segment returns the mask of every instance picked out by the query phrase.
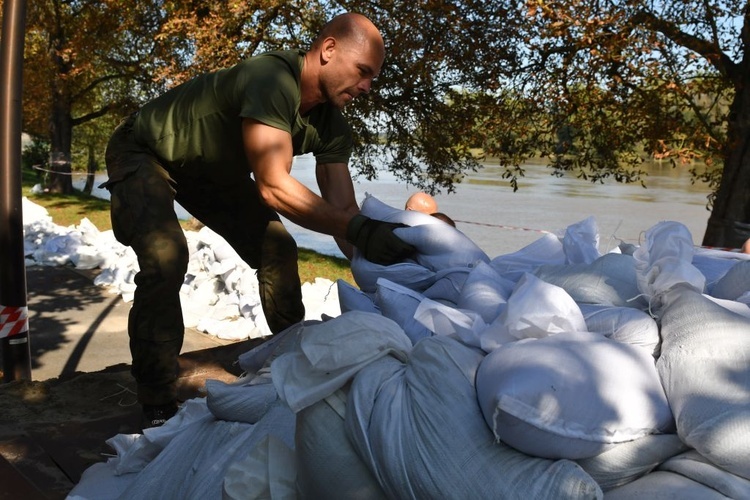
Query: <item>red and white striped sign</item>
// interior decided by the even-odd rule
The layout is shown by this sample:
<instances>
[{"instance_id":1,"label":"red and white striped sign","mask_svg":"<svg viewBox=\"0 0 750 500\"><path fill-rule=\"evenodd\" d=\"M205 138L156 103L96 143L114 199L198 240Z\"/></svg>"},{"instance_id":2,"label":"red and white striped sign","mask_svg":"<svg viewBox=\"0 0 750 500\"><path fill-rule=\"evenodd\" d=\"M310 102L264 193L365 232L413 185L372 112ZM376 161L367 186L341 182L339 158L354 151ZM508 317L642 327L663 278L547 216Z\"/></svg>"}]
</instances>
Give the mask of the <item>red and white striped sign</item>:
<instances>
[{"instance_id":1,"label":"red and white striped sign","mask_svg":"<svg viewBox=\"0 0 750 500\"><path fill-rule=\"evenodd\" d=\"M28 331L28 307L20 307L4 306L0 305L0 338L11 337Z\"/></svg>"}]
</instances>

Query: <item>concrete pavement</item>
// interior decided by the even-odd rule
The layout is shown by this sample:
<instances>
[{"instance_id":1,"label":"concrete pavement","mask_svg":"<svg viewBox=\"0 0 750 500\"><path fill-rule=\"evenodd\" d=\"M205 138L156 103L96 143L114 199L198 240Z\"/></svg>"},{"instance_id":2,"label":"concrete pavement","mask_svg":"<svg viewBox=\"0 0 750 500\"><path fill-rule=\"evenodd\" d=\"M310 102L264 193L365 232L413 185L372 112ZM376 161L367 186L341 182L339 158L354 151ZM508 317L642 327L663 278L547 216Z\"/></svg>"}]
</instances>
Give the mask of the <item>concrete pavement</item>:
<instances>
[{"instance_id":1,"label":"concrete pavement","mask_svg":"<svg viewBox=\"0 0 750 500\"><path fill-rule=\"evenodd\" d=\"M114 365L131 363L127 332L127 322L130 304L123 301L119 295L109 293L107 289L92 284L97 271L79 271L69 267L42 267L36 266L27 268L27 287L32 379L41 381L68 375L78 372L95 372ZM182 353L231 344L231 341L224 341L192 329L186 329Z\"/></svg>"}]
</instances>

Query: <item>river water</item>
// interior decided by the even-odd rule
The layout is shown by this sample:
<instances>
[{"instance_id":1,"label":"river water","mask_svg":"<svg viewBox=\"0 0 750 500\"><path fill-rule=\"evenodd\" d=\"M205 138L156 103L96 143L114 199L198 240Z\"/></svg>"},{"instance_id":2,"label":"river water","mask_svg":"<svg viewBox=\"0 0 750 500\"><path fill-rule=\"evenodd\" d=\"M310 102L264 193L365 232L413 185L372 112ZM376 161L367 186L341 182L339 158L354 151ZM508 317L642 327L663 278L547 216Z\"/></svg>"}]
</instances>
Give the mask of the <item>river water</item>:
<instances>
[{"instance_id":1,"label":"river water","mask_svg":"<svg viewBox=\"0 0 750 500\"><path fill-rule=\"evenodd\" d=\"M600 236L600 251L606 252L622 241L637 244L641 242L643 232L660 221L668 220L682 222L692 233L694 244L700 245L709 215L706 206L707 187L702 184L691 184L687 169L673 169L667 163L650 167L645 189L639 184L618 184L613 181L602 184L596 184L570 176L559 178L550 175L551 170L542 166L527 165L525 177L519 179L519 189L514 193L501 175L502 169L489 163L457 185L456 193L436 195L438 210L447 214L457 221L457 228L470 238L492 258L515 251L541 237L544 232L557 232L590 216L596 219ZM407 186L388 173L382 173L377 181L355 179L355 189L359 203L368 192L385 203L401 208L415 188ZM331 255L341 255L331 237L311 232L286 220L287 226L300 246ZM295 158L292 174L316 193L314 158L306 155ZM93 195L108 198L108 192L96 189ZM178 215L185 218L189 215L178 206ZM81 179L73 184L80 188L83 183Z\"/></svg>"}]
</instances>

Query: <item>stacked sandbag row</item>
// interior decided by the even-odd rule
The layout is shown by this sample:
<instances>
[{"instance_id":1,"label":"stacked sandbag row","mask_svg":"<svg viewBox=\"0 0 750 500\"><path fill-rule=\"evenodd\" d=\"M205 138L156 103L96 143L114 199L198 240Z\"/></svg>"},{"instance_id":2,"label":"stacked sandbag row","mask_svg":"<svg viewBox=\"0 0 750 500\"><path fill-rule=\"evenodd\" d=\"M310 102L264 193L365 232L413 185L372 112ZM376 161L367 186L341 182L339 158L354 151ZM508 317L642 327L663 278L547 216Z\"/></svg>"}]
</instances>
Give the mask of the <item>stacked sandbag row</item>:
<instances>
[{"instance_id":1,"label":"stacked sandbag row","mask_svg":"<svg viewBox=\"0 0 750 500\"><path fill-rule=\"evenodd\" d=\"M327 321L309 321L291 328L239 358L240 366L249 374L233 384L209 383L206 403L191 402L163 427L140 436L112 439L119 457L86 472L80 498L238 498L660 498L750 498L748 425L750 398L748 262L706 252L696 256L681 226L661 223L647 233L646 242L634 253L598 254L595 223L589 218L557 235L547 235L518 252L491 259L459 231L429 216L394 209L369 196L361 207L366 216L408 224L397 232L418 249L414 259L391 266L378 266L356 256L351 267L357 285L337 282L342 314ZM84 485L98 482L118 494L86 495Z\"/></svg>"},{"instance_id":2,"label":"stacked sandbag row","mask_svg":"<svg viewBox=\"0 0 750 500\"><path fill-rule=\"evenodd\" d=\"M457 231L415 214L395 210L370 197L363 204L364 214L414 226L396 231L419 250L415 260L384 268L356 258L351 269L360 288L338 282L342 311L370 311L398 322L415 346L432 337L449 337L485 353L476 373L477 397L487 424L497 441L535 457L576 460L593 475L605 492L632 481L689 448L731 484L744 483L750 445L733 434L750 435L746 428L750 405L748 364L750 263L737 254L703 252L697 255L684 226L666 223L655 226L637 256L620 253L599 255L585 245L596 243L590 219L571 227L563 236L548 235L516 253L489 260ZM682 293L675 304L654 296L698 280L692 301L701 300L700 308ZM642 254L657 242L672 254L655 256L652 265L644 267ZM713 346L685 354L684 336ZM680 337L676 355L668 337ZM691 378L704 381L699 385L685 383ZM719 480L708 485L722 492ZM634 463L633 457L644 457L643 463ZM654 283L663 290L654 293Z\"/></svg>"}]
</instances>

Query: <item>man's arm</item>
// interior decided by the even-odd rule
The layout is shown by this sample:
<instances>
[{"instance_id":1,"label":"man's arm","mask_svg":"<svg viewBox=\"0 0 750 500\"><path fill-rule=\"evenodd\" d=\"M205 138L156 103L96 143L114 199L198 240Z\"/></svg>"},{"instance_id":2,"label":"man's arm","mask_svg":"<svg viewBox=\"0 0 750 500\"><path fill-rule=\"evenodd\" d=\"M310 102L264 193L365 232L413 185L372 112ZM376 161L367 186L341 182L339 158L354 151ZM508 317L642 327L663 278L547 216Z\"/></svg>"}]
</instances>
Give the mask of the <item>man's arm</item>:
<instances>
[{"instance_id":1,"label":"man's arm","mask_svg":"<svg viewBox=\"0 0 750 500\"><path fill-rule=\"evenodd\" d=\"M355 213L348 213L343 207L335 206L313 192L290 175L293 156L292 140L289 133L245 117L242 123L243 140L245 149L262 201L272 209L297 224L310 230L331 235L338 239L345 240L348 222ZM333 187L326 188L331 192L341 192L340 182L333 182Z\"/></svg>"},{"instance_id":2,"label":"man's arm","mask_svg":"<svg viewBox=\"0 0 750 500\"><path fill-rule=\"evenodd\" d=\"M242 123L242 130L244 146L262 201L272 209L305 228L330 235L339 240L347 241L361 250L366 259L381 265L389 265L407 257L415 251L414 247L404 242L393 233L399 225L369 218L357 213L351 181L344 182L342 164L336 164L330 173L317 177L326 198L337 199L336 206L317 195L300 183L290 175L293 153L291 136L286 132L245 117ZM345 255L352 257L351 247L339 244Z\"/></svg>"},{"instance_id":3,"label":"man's arm","mask_svg":"<svg viewBox=\"0 0 750 500\"><path fill-rule=\"evenodd\" d=\"M328 164L316 164L316 179L322 196L327 202L348 214L350 218L360 212L357 203L354 189L349 169L347 163L332 163ZM347 258L351 259L353 254L353 246L343 238L335 238L337 244L342 252Z\"/></svg>"}]
</instances>

